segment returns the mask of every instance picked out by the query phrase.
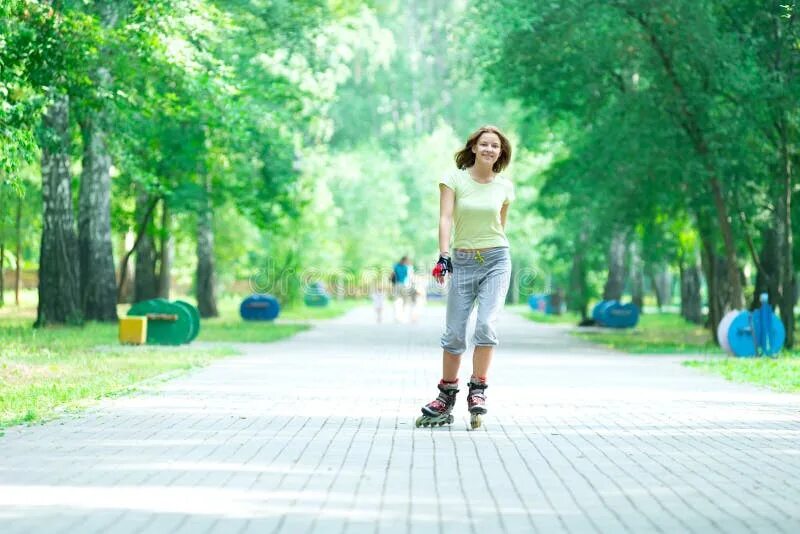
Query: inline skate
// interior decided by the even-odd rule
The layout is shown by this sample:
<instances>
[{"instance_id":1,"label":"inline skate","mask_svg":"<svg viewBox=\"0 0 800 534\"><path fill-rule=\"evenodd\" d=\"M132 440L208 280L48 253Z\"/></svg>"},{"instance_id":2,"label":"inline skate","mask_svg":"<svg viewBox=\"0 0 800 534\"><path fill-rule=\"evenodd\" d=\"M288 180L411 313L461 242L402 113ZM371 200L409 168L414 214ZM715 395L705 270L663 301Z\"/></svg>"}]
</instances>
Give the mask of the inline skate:
<instances>
[{"instance_id":1,"label":"inline skate","mask_svg":"<svg viewBox=\"0 0 800 534\"><path fill-rule=\"evenodd\" d=\"M472 429L476 429L480 427L482 423L482 417L487 411L485 404L486 399L484 390L488 387L486 383L473 377L468 384L469 390L467 399L468 407L470 414L470 425Z\"/></svg>"},{"instance_id":2,"label":"inline skate","mask_svg":"<svg viewBox=\"0 0 800 534\"><path fill-rule=\"evenodd\" d=\"M436 399L421 408L423 415L417 418L415 423L416 427L441 426L452 423L454 419L451 413L455 404L457 394L459 390L457 381L450 383L440 381L437 388L441 391Z\"/></svg>"}]
</instances>

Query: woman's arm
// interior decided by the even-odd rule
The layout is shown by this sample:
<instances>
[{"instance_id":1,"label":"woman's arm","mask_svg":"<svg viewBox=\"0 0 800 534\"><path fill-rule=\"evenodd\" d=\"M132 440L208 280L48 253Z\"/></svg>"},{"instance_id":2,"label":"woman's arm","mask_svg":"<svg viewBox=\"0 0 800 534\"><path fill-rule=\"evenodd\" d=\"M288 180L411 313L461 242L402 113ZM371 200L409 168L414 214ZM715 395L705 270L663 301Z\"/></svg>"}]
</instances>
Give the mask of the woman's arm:
<instances>
[{"instance_id":1,"label":"woman's arm","mask_svg":"<svg viewBox=\"0 0 800 534\"><path fill-rule=\"evenodd\" d=\"M510 203L506 203L502 205L500 212L500 216L502 228L505 230L506 223L508 210Z\"/></svg>"},{"instance_id":2,"label":"woman's arm","mask_svg":"<svg viewBox=\"0 0 800 534\"><path fill-rule=\"evenodd\" d=\"M452 225L452 220L455 201L455 194L453 190L443 184L440 184L440 206L439 229L439 247L440 253L446 253L449 255L450 240Z\"/></svg>"}]
</instances>

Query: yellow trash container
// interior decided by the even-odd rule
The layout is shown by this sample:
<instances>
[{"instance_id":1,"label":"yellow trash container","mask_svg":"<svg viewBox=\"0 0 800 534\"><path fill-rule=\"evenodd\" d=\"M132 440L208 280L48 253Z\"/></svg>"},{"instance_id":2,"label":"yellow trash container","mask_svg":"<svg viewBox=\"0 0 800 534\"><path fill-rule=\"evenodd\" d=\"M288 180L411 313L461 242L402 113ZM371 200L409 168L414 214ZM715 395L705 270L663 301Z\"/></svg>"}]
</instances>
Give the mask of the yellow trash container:
<instances>
[{"instance_id":1,"label":"yellow trash container","mask_svg":"<svg viewBox=\"0 0 800 534\"><path fill-rule=\"evenodd\" d=\"M127 316L119 319L119 341L124 344L145 344L147 339L147 316Z\"/></svg>"}]
</instances>

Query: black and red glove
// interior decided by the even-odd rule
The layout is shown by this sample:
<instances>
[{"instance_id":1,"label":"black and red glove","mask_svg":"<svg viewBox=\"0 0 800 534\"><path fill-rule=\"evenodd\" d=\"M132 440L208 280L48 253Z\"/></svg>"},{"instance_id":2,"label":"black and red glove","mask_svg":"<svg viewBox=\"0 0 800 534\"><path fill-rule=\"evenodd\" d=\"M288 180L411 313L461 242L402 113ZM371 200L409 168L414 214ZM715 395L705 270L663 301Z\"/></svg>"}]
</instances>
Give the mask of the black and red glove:
<instances>
[{"instance_id":1,"label":"black and red glove","mask_svg":"<svg viewBox=\"0 0 800 534\"><path fill-rule=\"evenodd\" d=\"M450 257L440 256L432 272L433 277L440 283L444 283L445 276L448 272L452 274L453 270L452 262Z\"/></svg>"}]
</instances>

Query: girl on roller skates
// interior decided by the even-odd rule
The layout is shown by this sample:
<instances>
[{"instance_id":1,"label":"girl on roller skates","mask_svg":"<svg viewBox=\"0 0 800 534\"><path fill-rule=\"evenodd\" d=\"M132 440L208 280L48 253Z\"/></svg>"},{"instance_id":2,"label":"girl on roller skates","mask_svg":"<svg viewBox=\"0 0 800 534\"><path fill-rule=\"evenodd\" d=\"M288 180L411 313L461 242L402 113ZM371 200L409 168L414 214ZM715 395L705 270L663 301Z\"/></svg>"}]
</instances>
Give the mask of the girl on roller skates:
<instances>
[{"instance_id":1,"label":"girl on roller skates","mask_svg":"<svg viewBox=\"0 0 800 534\"><path fill-rule=\"evenodd\" d=\"M487 412L486 402L487 375L495 347L498 343L495 328L497 315L505 300L510 281L511 263L505 228L508 208L514 197L513 183L499 173L510 163L511 146L507 138L495 126L484 126L469 136L464 147L455 154L456 171L446 175L439 183L440 197L439 240L440 256L432 274L443 284L449 272L451 281L447 299L446 327L441 339L443 369L437 398L422 408L422 416L416 420L416 427L448 424L453 422L452 412L458 391L458 373L462 355L465 351L467 322L473 308L477 303L477 319L473 340L472 374L468 383L467 401L473 430L481 425L481 416ZM453 234L452 256L450 250L451 229Z\"/></svg>"}]
</instances>

